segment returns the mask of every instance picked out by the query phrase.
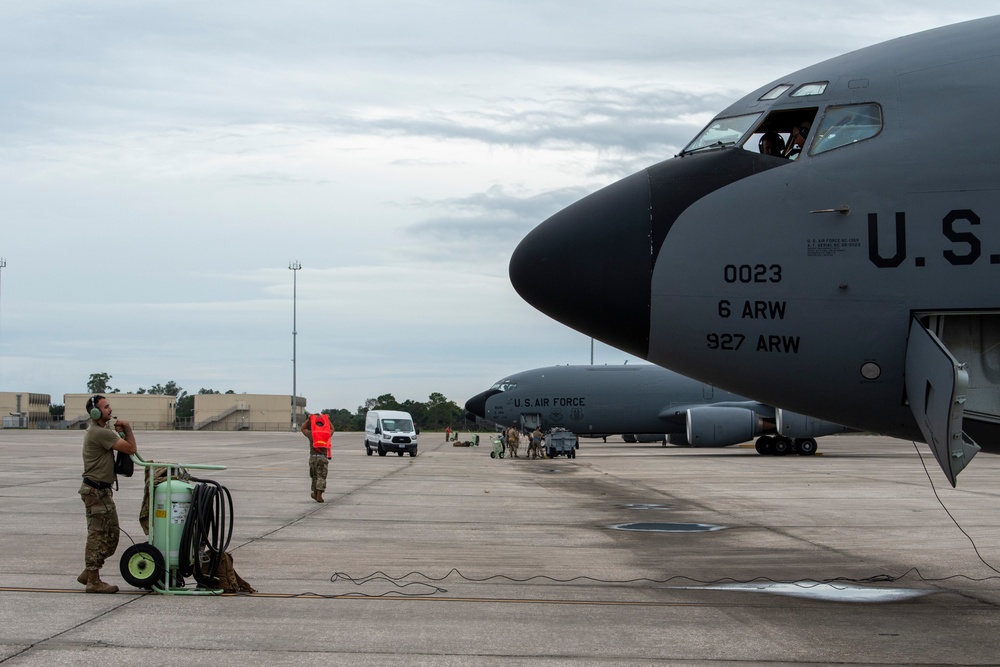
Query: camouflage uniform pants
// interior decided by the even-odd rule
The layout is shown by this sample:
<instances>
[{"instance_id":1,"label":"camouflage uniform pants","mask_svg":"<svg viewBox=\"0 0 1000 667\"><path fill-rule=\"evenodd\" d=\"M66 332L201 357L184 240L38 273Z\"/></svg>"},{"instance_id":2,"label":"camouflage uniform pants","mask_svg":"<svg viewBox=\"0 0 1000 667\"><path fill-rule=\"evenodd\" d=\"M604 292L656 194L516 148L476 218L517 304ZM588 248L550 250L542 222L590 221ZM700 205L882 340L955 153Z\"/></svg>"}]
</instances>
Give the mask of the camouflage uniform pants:
<instances>
[{"instance_id":1,"label":"camouflage uniform pants","mask_svg":"<svg viewBox=\"0 0 1000 667\"><path fill-rule=\"evenodd\" d=\"M541 448L540 442L536 440L531 440L528 446L528 458L542 458L541 451L540 446Z\"/></svg>"},{"instance_id":2,"label":"camouflage uniform pants","mask_svg":"<svg viewBox=\"0 0 1000 667\"><path fill-rule=\"evenodd\" d=\"M513 457L517 457L518 448L519 448L519 439L508 438L507 443L507 449Z\"/></svg>"},{"instance_id":3,"label":"camouflage uniform pants","mask_svg":"<svg viewBox=\"0 0 1000 667\"><path fill-rule=\"evenodd\" d=\"M88 532L85 553L85 566L87 570L99 570L103 567L105 560L114 554L118 545L120 533L119 520L111 489L95 489L85 484L79 490L85 508Z\"/></svg>"},{"instance_id":4,"label":"camouflage uniform pants","mask_svg":"<svg viewBox=\"0 0 1000 667\"><path fill-rule=\"evenodd\" d=\"M322 492L326 490L326 483L329 461L325 456L310 455L309 464L310 475L312 482L311 491L316 492Z\"/></svg>"}]
</instances>

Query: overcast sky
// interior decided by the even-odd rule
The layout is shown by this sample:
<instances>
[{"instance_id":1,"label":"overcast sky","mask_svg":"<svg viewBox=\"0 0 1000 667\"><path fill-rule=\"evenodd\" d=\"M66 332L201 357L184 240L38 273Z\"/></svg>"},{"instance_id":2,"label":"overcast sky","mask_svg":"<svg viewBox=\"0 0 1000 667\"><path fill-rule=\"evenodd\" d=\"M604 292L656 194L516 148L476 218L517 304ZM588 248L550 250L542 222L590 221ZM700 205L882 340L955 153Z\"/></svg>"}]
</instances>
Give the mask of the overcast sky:
<instances>
[{"instance_id":1,"label":"overcast sky","mask_svg":"<svg viewBox=\"0 0 1000 667\"><path fill-rule=\"evenodd\" d=\"M812 63L893 37L995 13L995 2L845 1L832 4L722 0L703 5L665 0L456 2L448 0L138 2L134 0L79 2L33 0L0 3L0 258L0 391L46 392L59 404L64 393L84 392L90 373L106 372L123 392L173 380L185 389L287 394L292 392L293 260L297 260L297 388L312 410L355 407L381 393L422 401L437 391L459 404L507 374L544 365L590 362L590 339L557 324L520 300L506 276L509 257L522 236L548 216L593 190L674 154L718 111L753 89ZM595 363L621 364L628 355L597 343Z\"/></svg>"}]
</instances>

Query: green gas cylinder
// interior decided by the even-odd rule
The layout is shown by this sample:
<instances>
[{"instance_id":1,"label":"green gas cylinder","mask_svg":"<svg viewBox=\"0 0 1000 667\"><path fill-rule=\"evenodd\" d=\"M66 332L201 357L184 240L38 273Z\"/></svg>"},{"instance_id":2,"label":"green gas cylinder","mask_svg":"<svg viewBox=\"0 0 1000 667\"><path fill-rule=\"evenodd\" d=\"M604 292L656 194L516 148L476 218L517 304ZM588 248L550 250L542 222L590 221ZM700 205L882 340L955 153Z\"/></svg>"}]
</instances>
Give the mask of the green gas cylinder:
<instances>
[{"instance_id":1,"label":"green gas cylinder","mask_svg":"<svg viewBox=\"0 0 1000 667\"><path fill-rule=\"evenodd\" d=\"M156 485L154 493L154 515L151 538L152 544L164 554L168 570L178 565L178 548L191 505L193 484L178 479L172 479Z\"/></svg>"}]
</instances>

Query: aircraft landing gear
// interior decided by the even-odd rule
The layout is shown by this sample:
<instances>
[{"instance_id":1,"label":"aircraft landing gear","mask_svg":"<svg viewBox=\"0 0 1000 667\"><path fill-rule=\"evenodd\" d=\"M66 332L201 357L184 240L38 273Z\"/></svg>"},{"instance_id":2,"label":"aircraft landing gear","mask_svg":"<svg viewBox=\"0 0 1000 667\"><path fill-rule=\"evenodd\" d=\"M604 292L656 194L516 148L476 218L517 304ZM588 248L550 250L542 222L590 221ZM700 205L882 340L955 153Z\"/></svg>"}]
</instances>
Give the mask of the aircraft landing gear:
<instances>
[{"instance_id":1,"label":"aircraft landing gear","mask_svg":"<svg viewBox=\"0 0 1000 667\"><path fill-rule=\"evenodd\" d=\"M810 456L815 454L818 448L818 445L815 439L809 438L797 440L795 444L797 452L800 456Z\"/></svg>"},{"instance_id":2,"label":"aircraft landing gear","mask_svg":"<svg viewBox=\"0 0 1000 667\"><path fill-rule=\"evenodd\" d=\"M756 440L755 448L759 455L768 455L773 454L773 446L774 438L770 436L761 436Z\"/></svg>"},{"instance_id":3,"label":"aircraft landing gear","mask_svg":"<svg viewBox=\"0 0 1000 667\"><path fill-rule=\"evenodd\" d=\"M802 456L810 456L815 454L818 448L816 440L812 438L799 439L793 440L783 436L760 436L755 443L755 448L758 453L762 455L768 455L783 456L793 453Z\"/></svg>"}]
</instances>

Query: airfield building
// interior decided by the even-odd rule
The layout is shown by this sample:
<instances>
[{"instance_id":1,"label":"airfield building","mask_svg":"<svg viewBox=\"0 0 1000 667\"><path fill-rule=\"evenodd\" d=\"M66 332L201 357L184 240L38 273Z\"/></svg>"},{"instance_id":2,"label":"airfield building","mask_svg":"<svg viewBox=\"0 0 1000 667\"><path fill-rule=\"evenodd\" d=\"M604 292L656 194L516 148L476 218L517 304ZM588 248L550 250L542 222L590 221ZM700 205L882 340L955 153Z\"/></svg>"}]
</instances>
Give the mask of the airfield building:
<instances>
[{"instance_id":1,"label":"airfield building","mask_svg":"<svg viewBox=\"0 0 1000 667\"><path fill-rule=\"evenodd\" d=\"M170 430L175 428L176 396L153 394L139 394L105 393L112 406L114 415L127 419L135 430ZM94 394L64 394L65 414L66 428L87 428L89 417L86 408L86 403Z\"/></svg>"},{"instance_id":2,"label":"airfield building","mask_svg":"<svg viewBox=\"0 0 1000 667\"><path fill-rule=\"evenodd\" d=\"M199 394L194 396L194 420L192 428L199 431L233 431L237 430L260 431L287 431L291 429L291 396L285 395L236 394ZM306 398L297 397L295 409L296 424L301 425L305 418Z\"/></svg>"},{"instance_id":3,"label":"airfield building","mask_svg":"<svg viewBox=\"0 0 1000 667\"><path fill-rule=\"evenodd\" d=\"M176 418L176 396L154 394L106 394L111 402L115 416L127 418L135 430L160 430L189 429L201 431L287 431L291 429L291 400L289 395L235 394L194 394L194 418L184 423ZM66 428L86 428L89 418L86 412L86 402L93 394L67 394L64 396ZM296 408L296 423L300 426L305 418L306 398L298 397Z\"/></svg>"},{"instance_id":4,"label":"airfield building","mask_svg":"<svg viewBox=\"0 0 1000 667\"><path fill-rule=\"evenodd\" d=\"M0 392L0 412L3 428L45 428L51 423L50 408L51 397L47 394L24 392Z\"/></svg>"}]
</instances>

